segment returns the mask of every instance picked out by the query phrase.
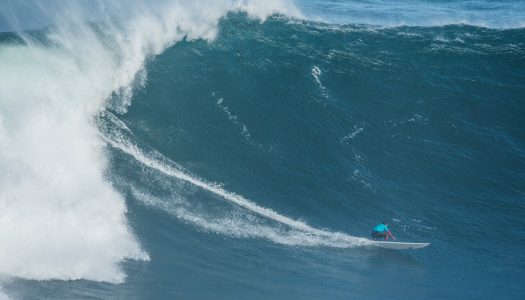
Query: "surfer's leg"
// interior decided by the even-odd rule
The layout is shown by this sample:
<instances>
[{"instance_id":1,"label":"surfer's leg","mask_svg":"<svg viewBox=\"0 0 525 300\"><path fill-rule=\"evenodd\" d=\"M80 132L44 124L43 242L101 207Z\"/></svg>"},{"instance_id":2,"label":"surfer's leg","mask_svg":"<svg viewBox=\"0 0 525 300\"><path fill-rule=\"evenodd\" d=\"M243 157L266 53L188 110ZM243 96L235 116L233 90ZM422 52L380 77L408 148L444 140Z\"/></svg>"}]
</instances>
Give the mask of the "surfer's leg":
<instances>
[{"instance_id":1,"label":"surfer's leg","mask_svg":"<svg viewBox=\"0 0 525 300\"><path fill-rule=\"evenodd\" d=\"M387 234L384 232L373 231L372 233L372 237L375 239L385 239L386 241L387 237Z\"/></svg>"}]
</instances>

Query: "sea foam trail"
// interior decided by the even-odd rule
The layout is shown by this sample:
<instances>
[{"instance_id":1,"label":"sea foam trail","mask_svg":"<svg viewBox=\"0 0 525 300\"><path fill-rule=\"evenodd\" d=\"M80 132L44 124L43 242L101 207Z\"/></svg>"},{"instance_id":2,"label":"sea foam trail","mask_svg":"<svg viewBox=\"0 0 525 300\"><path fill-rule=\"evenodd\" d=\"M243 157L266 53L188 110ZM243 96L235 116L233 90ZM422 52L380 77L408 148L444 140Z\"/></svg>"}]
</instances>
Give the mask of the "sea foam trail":
<instances>
[{"instance_id":1,"label":"sea foam trail","mask_svg":"<svg viewBox=\"0 0 525 300\"><path fill-rule=\"evenodd\" d=\"M292 219L267 208L263 207L240 195L225 190L218 185L207 182L176 167L175 163L155 151L154 156L146 153L133 143L129 137L125 137L123 133L110 128L104 127L103 138L109 145L131 156L136 160L149 168L154 169L166 175L192 184L238 206L243 208L250 212L284 225L288 226L295 231L284 233L268 227L254 226L245 222L241 226L248 226L254 229L241 235L246 236L260 236L265 237L277 243L297 245L320 245L334 247L354 247L370 244L367 239L352 236L342 233L323 230L310 226L304 222ZM187 211L183 212L181 208L174 209L170 209L180 218L211 230L219 232L232 233L239 233L238 229L231 231L232 219L213 222ZM150 199L143 202L156 203L158 207L163 207L160 200L150 200L156 198L140 193L135 193L140 199ZM114 122L115 117L111 117L109 121ZM241 224L236 219L234 222Z\"/></svg>"},{"instance_id":2,"label":"sea foam trail","mask_svg":"<svg viewBox=\"0 0 525 300\"><path fill-rule=\"evenodd\" d=\"M358 244L350 242L344 234L333 233L331 238L319 236L305 231L288 228L279 223L271 224L267 222L263 222L248 211L243 211L240 209L234 209L230 211L224 211L217 215L216 211L212 214L207 213L193 206L187 201L180 200L181 197L174 195L167 198L160 198L139 190L132 186L128 186L132 194L135 198L145 204L162 210L189 224L194 225L204 230L237 238L257 238L270 240L275 243L293 246L312 246L343 247L353 247Z\"/></svg>"},{"instance_id":3,"label":"sea foam trail","mask_svg":"<svg viewBox=\"0 0 525 300\"><path fill-rule=\"evenodd\" d=\"M93 118L105 110L109 98L114 109L124 113L130 103L133 89L147 82L144 66L147 61L181 39L213 39L217 34L218 21L230 11L245 11L249 16L262 19L273 13L293 11L293 6L287 1L179 1L97 1L94 9L98 11L96 22L89 23L91 11L87 12L81 1L60 2L60 11L51 13L53 26L35 35L21 34L24 43L12 44L0 44L0 171L0 265L0 276L41 280L58 279L65 280L84 279L117 283L124 281L125 275L118 264L126 259L149 260L148 254L141 248L126 220L126 206L123 198L106 178L107 160L102 142Z\"/></svg>"}]
</instances>

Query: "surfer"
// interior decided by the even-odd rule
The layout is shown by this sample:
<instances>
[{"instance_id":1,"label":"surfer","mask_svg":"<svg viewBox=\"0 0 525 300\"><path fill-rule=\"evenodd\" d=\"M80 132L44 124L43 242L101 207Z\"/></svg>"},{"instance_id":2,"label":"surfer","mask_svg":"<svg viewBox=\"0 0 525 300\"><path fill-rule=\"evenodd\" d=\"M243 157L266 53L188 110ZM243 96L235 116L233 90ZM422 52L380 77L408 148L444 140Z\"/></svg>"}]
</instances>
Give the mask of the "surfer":
<instances>
[{"instance_id":1,"label":"surfer","mask_svg":"<svg viewBox=\"0 0 525 300\"><path fill-rule=\"evenodd\" d=\"M372 237L377 239L382 238L385 240L388 240L389 235L392 239L396 240L396 239L392 234L388 228L388 223L384 221L380 224L376 225L373 229L372 233Z\"/></svg>"}]
</instances>

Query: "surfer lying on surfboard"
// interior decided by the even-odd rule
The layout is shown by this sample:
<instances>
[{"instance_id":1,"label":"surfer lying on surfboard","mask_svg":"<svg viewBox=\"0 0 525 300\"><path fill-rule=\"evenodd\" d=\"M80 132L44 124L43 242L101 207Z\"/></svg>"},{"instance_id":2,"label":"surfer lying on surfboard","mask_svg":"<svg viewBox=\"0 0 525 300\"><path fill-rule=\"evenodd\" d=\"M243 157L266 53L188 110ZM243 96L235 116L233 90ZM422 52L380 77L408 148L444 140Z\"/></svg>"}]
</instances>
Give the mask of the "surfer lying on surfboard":
<instances>
[{"instance_id":1,"label":"surfer lying on surfboard","mask_svg":"<svg viewBox=\"0 0 525 300\"><path fill-rule=\"evenodd\" d=\"M388 223L384 221L380 224L376 225L373 229L372 233L372 237L377 239L382 238L385 240L388 240L389 235L392 239L396 240L396 239L392 234L388 228Z\"/></svg>"}]
</instances>

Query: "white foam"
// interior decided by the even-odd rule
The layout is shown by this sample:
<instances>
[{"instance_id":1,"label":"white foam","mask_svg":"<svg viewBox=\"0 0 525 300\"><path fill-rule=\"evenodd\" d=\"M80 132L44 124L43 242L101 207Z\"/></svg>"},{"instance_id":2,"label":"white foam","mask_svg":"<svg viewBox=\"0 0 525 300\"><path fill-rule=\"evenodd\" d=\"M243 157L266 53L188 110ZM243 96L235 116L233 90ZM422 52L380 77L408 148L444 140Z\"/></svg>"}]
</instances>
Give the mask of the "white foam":
<instances>
[{"instance_id":1,"label":"white foam","mask_svg":"<svg viewBox=\"0 0 525 300\"><path fill-rule=\"evenodd\" d=\"M322 72L320 68L316 66L314 66L311 71L311 73L320 89L321 93L324 98L328 99L328 95L326 89L326 88L322 83L320 78L322 74Z\"/></svg>"},{"instance_id":2,"label":"white foam","mask_svg":"<svg viewBox=\"0 0 525 300\"><path fill-rule=\"evenodd\" d=\"M239 120L239 117L231 113L229 107L224 104L224 98L221 97L217 99L216 103L219 108L226 114L228 118L232 123L240 128L241 132L242 135L245 139L250 140L251 136L246 125ZM215 96L215 94L213 91L212 95Z\"/></svg>"},{"instance_id":3,"label":"white foam","mask_svg":"<svg viewBox=\"0 0 525 300\"><path fill-rule=\"evenodd\" d=\"M354 126L353 130L354 131L345 136L341 139L341 142L344 142L355 137L365 129L362 127L360 127Z\"/></svg>"},{"instance_id":4,"label":"white foam","mask_svg":"<svg viewBox=\"0 0 525 300\"><path fill-rule=\"evenodd\" d=\"M106 160L102 152L103 144L98 140L96 128L92 125L89 118L96 109L92 99L102 102L101 91L89 83L72 59L55 50L20 46L0 48L0 112L2 121L0 125L2 134L0 149L0 239L3 245L0 249L0 275L37 279L77 279L82 278L115 282L122 282L124 275L115 263L127 258L148 259L147 254L142 251L130 231L125 219L126 210L123 200L104 179Z\"/></svg>"},{"instance_id":5,"label":"white foam","mask_svg":"<svg viewBox=\"0 0 525 300\"><path fill-rule=\"evenodd\" d=\"M127 224L124 200L105 178L106 159L103 145L92 118L104 110L108 97L119 99L114 107L123 112L130 103L134 87L145 84L146 78L143 68L146 61L183 38L213 39L217 34L217 23L230 10L244 10L250 15L264 19L268 14L293 7L285 1L260 2L256 1L156 1L155 7L139 1L99 1L94 9L98 9L100 31L85 23L86 13L82 5L70 6L62 3L61 11L52 13L55 25L47 37L50 42L45 46L24 34L26 45L0 45L0 242L0 276L43 280L52 279L87 279L99 281L122 282L125 276L118 264L126 259L148 259ZM182 173L176 173L187 180L249 206L244 200Z\"/></svg>"}]
</instances>

